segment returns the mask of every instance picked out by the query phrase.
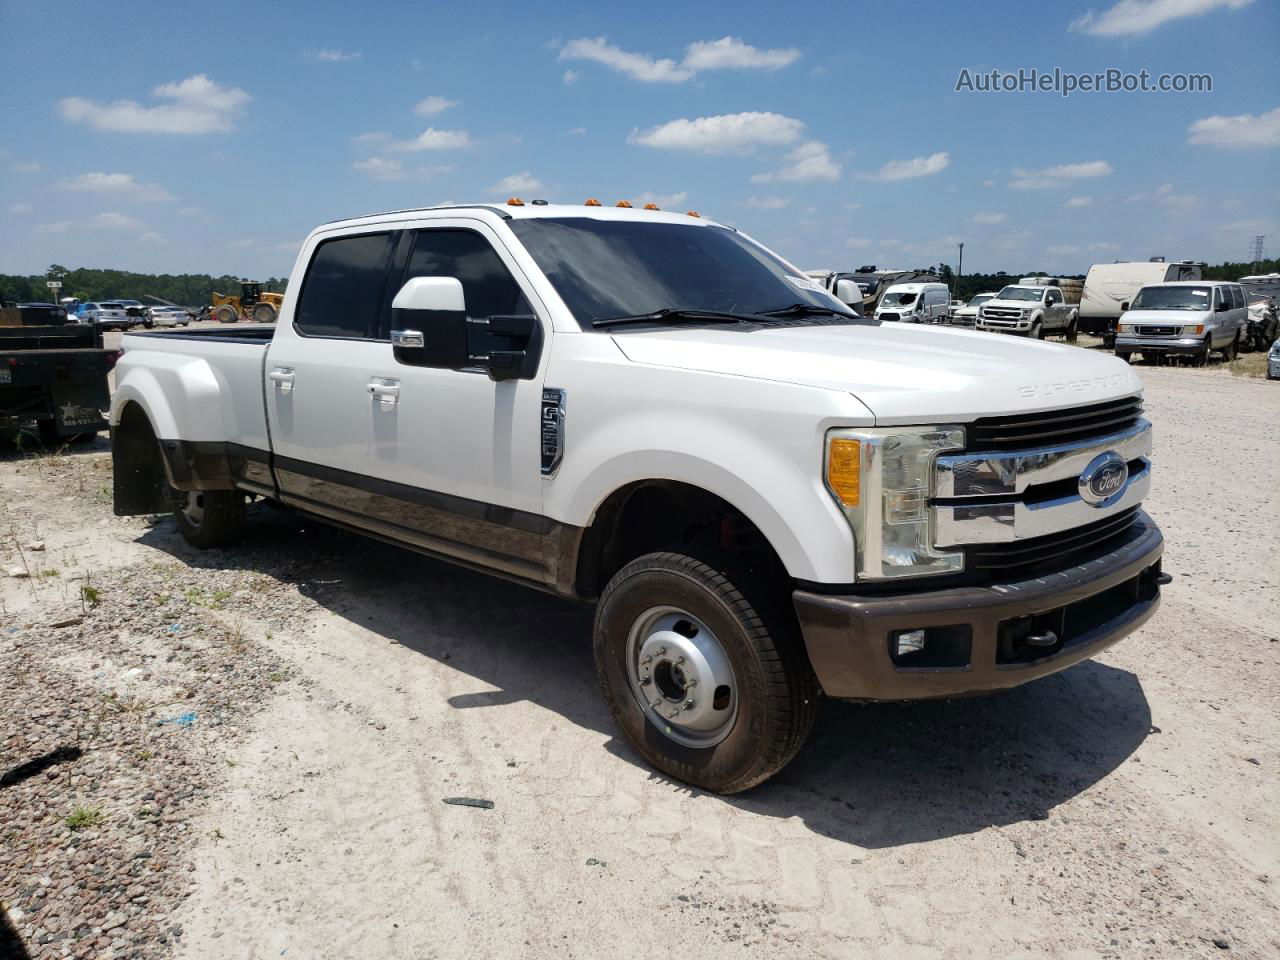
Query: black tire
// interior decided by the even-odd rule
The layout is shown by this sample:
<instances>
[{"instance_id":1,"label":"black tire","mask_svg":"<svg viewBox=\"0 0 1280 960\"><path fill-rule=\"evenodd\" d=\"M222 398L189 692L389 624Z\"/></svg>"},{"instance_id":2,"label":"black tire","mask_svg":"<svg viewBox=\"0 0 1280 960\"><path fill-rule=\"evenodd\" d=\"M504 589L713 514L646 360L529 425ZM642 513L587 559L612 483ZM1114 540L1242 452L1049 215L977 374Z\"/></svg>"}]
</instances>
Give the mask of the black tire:
<instances>
[{"instance_id":1,"label":"black tire","mask_svg":"<svg viewBox=\"0 0 1280 960\"><path fill-rule=\"evenodd\" d=\"M1065 339L1069 342L1076 342L1078 338L1078 316L1073 314L1070 318L1065 335Z\"/></svg>"},{"instance_id":2,"label":"black tire","mask_svg":"<svg viewBox=\"0 0 1280 960\"><path fill-rule=\"evenodd\" d=\"M721 561L711 564L677 552L650 553L629 563L610 580L596 609L594 647L598 678L609 710L631 744L655 768L686 783L720 794L735 794L767 780L795 756L810 732L816 711L819 689L785 593L756 586L748 575ZM707 747L678 742L657 726L648 704L642 704L634 688L628 657L634 648L633 633L654 609L685 612L708 627L732 670L734 715L722 738ZM731 698L726 687L715 687L713 703ZM667 704L677 708L688 689Z\"/></svg>"},{"instance_id":3,"label":"black tire","mask_svg":"<svg viewBox=\"0 0 1280 960\"><path fill-rule=\"evenodd\" d=\"M1212 351L1212 341L1210 335L1206 335L1201 348L1194 358L1194 365L1198 367L1207 367L1210 362Z\"/></svg>"},{"instance_id":4,"label":"black tire","mask_svg":"<svg viewBox=\"0 0 1280 960\"><path fill-rule=\"evenodd\" d=\"M242 493L234 490L202 491L191 492L171 490L174 517L179 530L190 545L199 549L207 549L230 546L237 542L242 535L245 513L245 499Z\"/></svg>"},{"instance_id":5,"label":"black tire","mask_svg":"<svg viewBox=\"0 0 1280 960\"><path fill-rule=\"evenodd\" d=\"M61 436L57 430L56 421L52 418L37 420L36 425L38 438L42 446L48 450L58 449L69 442L71 438Z\"/></svg>"},{"instance_id":6,"label":"black tire","mask_svg":"<svg viewBox=\"0 0 1280 960\"><path fill-rule=\"evenodd\" d=\"M1127 363L1132 364L1136 361L1134 359L1135 353L1130 351L1116 351L1115 356L1123 360Z\"/></svg>"},{"instance_id":7,"label":"black tire","mask_svg":"<svg viewBox=\"0 0 1280 960\"><path fill-rule=\"evenodd\" d=\"M1029 333L1029 337L1033 339L1042 340L1044 339L1044 332L1042 323L1039 321L1034 321Z\"/></svg>"},{"instance_id":8,"label":"black tire","mask_svg":"<svg viewBox=\"0 0 1280 960\"><path fill-rule=\"evenodd\" d=\"M270 323L275 322L277 314L275 308L269 303L258 303L253 307L252 314L252 318L255 322L264 323Z\"/></svg>"},{"instance_id":9,"label":"black tire","mask_svg":"<svg viewBox=\"0 0 1280 960\"><path fill-rule=\"evenodd\" d=\"M218 322L226 324L238 322L239 317L238 312L231 304L221 304L213 311L214 317Z\"/></svg>"}]
</instances>

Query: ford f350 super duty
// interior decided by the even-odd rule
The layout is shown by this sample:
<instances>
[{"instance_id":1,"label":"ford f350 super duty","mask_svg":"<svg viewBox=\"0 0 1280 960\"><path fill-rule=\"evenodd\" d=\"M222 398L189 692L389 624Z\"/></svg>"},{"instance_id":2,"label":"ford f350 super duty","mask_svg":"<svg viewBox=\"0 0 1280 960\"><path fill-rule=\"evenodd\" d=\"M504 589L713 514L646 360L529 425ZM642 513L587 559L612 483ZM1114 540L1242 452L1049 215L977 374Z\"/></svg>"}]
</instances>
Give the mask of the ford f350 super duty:
<instances>
[{"instance_id":1,"label":"ford f350 super duty","mask_svg":"<svg viewBox=\"0 0 1280 960\"><path fill-rule=\"evenodd\" d=\"M183 535L198 548L233 544L250 498L265 498L328 522L596 605L593 652L608 706L635 750L664 773L715 792L740 792L776 773L806 740L820 694L863 701L942 698L1014 687L1090 658L1146 621L1158 606L1163 537L1140 507L1150 487L1151 425L1142 417L1141 382L1125 362L1062 345L861 318L798 269L736 230L696 216L648 210L511 202L506 205L437 207L335 222L314 230L301 249L276 326L128 334L111 411L117 514L172 512Z\"/></svg>"}]
</instances>

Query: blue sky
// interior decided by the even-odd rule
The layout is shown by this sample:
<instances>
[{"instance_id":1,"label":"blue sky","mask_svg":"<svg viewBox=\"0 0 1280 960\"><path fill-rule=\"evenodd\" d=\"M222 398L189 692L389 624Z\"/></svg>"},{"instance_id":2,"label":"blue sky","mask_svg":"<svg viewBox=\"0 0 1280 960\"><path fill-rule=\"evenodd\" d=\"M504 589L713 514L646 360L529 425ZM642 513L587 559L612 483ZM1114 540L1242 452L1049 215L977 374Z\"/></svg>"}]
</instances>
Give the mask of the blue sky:
<instances>
[{"instance_id":1,"label":"blue sky","mask_svg":"<svg viewBox=\"0 0 1280 960\"><path fill-rule=\"evenodd\" d=\"M651 199L737 225L805 268L955 264L956 242L965 241L964 271L1041 269L1082 273L1092 261L1149 257L1243 260L1253 234L1266 233L1269 256L1280 250L1280 22L1277 0L1113 0L1046 3L911 3L894 14L886 3L813 3L798 12L765 3L523 4L337 3L69 3L2 0L0 30L7 42L0 69L0 272L38 272L52 262L156 272L225 272L258 277L288 273L301 238L317 223L355 214L444 202L493 201L514 194L567 202ZM1212 74L1210 93L956 93L958 75L1021 69Z\"/></svg>"}]
</instances>

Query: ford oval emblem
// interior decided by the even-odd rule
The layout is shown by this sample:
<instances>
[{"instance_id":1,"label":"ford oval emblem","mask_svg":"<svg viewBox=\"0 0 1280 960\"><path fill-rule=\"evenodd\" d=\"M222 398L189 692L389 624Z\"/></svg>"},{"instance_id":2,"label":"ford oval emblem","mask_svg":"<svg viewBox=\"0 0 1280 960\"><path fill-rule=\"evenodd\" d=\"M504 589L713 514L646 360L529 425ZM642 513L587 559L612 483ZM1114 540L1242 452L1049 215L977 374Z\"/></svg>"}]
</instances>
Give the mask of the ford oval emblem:
<instances>
[{"instance_id":1,"label":"ford oval emblem","mask_svg":"<svg viewBox=\"0 0 1280 960\"><path fill-rule=\"evenodd\" d=\"M1126 461L1114 451L1108 451L1093 459L1079 477L1078 492L1084 501L1095 507L1106 507L1117 501L1126 488L1128 479L1128 467Z\"/></svg>"}]
</instances>

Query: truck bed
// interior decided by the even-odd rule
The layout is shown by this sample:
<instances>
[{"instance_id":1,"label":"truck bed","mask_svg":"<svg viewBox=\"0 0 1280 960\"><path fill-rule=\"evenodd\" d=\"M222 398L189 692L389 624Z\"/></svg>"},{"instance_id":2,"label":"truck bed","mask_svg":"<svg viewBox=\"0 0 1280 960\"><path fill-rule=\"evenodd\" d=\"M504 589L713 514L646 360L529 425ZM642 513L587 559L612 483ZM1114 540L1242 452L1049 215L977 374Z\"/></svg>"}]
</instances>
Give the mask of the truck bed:
<instances>
[{"instance_id":1,"label":"truck bed","mask_svg":"<svg viewBox=\"0 0 1280 960\"><path fill-rule=\"evenodd\" d=\"M147 364L177 422L171 425L156 423L161 440L229 442L266 452L270 450L263 395L263 368L275 326L239 324L224 327L127 333L122 340L123 357L118 367L118 375L127 372L132 356L147 353Z\"/></svg>"}]
</instances>

